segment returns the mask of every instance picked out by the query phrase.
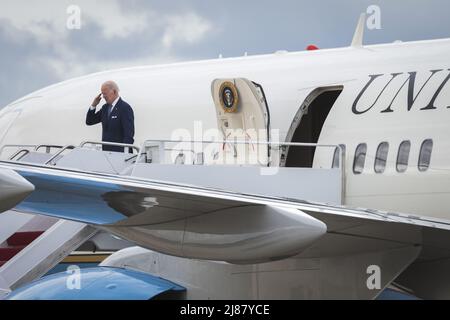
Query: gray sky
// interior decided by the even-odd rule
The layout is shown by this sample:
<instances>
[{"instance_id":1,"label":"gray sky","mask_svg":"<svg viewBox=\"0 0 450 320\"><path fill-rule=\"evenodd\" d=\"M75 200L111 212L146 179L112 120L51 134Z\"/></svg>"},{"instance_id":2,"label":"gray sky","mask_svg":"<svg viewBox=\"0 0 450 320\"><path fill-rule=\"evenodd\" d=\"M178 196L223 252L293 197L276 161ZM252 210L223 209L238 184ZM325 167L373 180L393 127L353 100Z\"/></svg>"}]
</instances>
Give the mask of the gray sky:
<instances>
[{"instance_id":1,"label":"gray sky","mask_svg":"<svg viewBox=\"0 0 450 320\"><path fill-rule=\"evenodd\" d=\"M215 58L221 53L224 57L241 56L247 51L249 55L269 53L279 50L301 51L309 44L315 44L321 48L349 46L360 13L365 12L369 6L374 5L380 7L381 29L366 30L364 44L391 42L395 40L409 41L450 37L450 2L446 0L382 0L321 0L311 1L289 0L229 0L225 1L209 0L126 0L38 0L0 0L0 108L20 97L42 87L70 78L98 71L129 66ZM67 20L74 22L72 12L67 12L69 5L76 5L80 10L81 29L67 29Z\"/></svg>"}]
</instances>

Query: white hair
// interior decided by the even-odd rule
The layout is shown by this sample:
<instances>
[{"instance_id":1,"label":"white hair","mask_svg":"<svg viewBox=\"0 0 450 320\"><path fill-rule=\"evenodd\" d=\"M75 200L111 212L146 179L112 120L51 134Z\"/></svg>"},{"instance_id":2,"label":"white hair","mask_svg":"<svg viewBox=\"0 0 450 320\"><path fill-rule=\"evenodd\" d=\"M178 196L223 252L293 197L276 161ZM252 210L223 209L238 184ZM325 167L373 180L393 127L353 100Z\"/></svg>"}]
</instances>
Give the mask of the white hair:
<instances>
[{"instance_id":1,"label":"white hair","mask_svg":"<svg viewBox=\"0 0 450 320\"><path fill-rule=\"evenodd\" d=\"M102 85L105 86L106 86L115 91L118 93L119 92L119 88L117 84L113 81L107 81Z\"/></svg>"}]
</instances>

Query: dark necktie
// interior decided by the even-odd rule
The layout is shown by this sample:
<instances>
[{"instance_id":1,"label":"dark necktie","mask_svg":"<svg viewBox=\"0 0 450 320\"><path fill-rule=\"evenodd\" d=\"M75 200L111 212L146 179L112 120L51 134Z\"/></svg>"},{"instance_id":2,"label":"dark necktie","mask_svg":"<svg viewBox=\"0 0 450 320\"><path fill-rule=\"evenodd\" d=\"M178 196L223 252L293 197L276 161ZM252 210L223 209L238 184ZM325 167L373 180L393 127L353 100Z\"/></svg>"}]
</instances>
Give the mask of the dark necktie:
<instances>
[{"instance_id":1,"label":"dark necktie","mask_svg":"<svg viewBox=\"0 0 450 320\"><path fill-rule=\"evenodd\" d=\"M108 117L110 117L112 112L113 106L114 105L108 105Z\"/></svg>"}]
</instances>

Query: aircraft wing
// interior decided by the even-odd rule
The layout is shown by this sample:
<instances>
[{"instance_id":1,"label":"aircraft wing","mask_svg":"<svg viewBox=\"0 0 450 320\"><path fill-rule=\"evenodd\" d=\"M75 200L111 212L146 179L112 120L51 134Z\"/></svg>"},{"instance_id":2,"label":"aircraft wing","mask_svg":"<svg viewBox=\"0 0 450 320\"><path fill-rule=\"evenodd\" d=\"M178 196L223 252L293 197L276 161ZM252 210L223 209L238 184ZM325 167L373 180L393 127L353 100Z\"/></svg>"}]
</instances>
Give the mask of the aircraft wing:
<instances>
[{"instance_id":1,"label":"aircraft wing","mask_svg":"<svg viewBox=\"0 0 450 320\"><path fill-rule=\"evenodd\" d=\"M4 170L13 170L32 184L36 189L13 209L22 212L47 215L64 219L73 220L104 228L139 244L154 249L152 243L161 243L162 233L177 229L183 233L179 241L184 243L179 247L158 246L158 251L190 257L223 260L236 262L245 259L235 251L239 248L248 255L249 261L279 258L296 254L309 256L344 253L354 250L361 252L378 248L423 245L425 231L439 229L446 239L450 226L449 222L423 218L418 216L361 208L357 208L274 197L235 193L228 191L143 179L135 177L83 172L82 171L22 163L3 161L0 166ZM151 233L142 231L144 226L155 229ZM127 227L135 227L133 234L124 231ZM222 251L217 251L220 242Z\"/></svg>"},{"instance_id":2,"label":"aircraft wing","mask_svg":"<svg viewBox=\"0 0 450 320\"><path fill-rule=\"evenodd\" d=\"M145 179L135 177L86 172L77 170L44 166L27 163L0 161L0 168L13 170L30 182L37 189L29 196L15 207L17 209L36 214L48 215L95 225L114 224L153 208L162 208L166 211L162 214L153 214L146 223L155 224L203 214L207 214L220 209L250 205L267 205L294 208L303 211L320 215L326 214L379 221L392 222L450 230L450 221L428 218L420 216L365 208L354 208L338 205L312 202L286 198L237 193L225 190L198 187L198 186Z\"/></svg>"}]
</instances>

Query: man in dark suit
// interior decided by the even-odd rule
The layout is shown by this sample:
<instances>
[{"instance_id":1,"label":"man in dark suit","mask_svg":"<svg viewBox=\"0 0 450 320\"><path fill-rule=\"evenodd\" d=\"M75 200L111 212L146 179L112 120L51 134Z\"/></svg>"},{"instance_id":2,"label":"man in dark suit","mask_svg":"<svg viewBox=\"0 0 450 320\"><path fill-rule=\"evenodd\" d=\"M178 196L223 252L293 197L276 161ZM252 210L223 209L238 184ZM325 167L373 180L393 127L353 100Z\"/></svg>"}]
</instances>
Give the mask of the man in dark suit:
<instances>
[{"instance_id":1,"label":"man in dark suit","mask_svg":"<svg viewBox=\"0 0 450 320\"><path fill-rule=\"evenodd\" d=\"M102 141L109 142L132 144L134 143L134 114L131 106L120 98L119 93L119 89L116 83L112 81L106 81L101 88L101 93L94 100L86 115L86 124L89 126L102 122ZM103 151L109 151L124 152L124 147L103 145L102 148ZM97 113L96 108L101 101L102 95L106 102Z\"/></svg>"}]
</instances>

